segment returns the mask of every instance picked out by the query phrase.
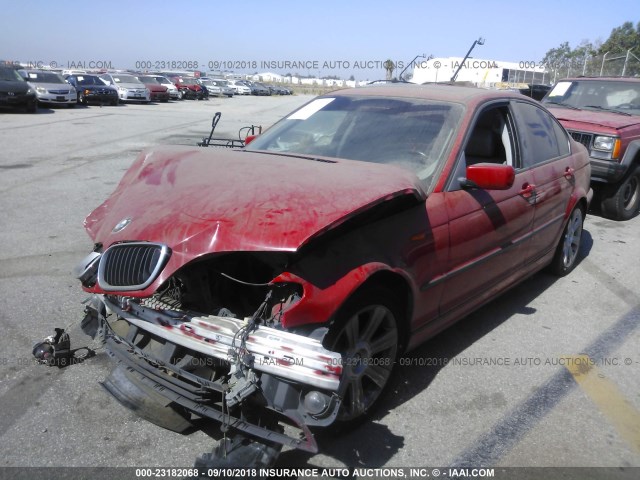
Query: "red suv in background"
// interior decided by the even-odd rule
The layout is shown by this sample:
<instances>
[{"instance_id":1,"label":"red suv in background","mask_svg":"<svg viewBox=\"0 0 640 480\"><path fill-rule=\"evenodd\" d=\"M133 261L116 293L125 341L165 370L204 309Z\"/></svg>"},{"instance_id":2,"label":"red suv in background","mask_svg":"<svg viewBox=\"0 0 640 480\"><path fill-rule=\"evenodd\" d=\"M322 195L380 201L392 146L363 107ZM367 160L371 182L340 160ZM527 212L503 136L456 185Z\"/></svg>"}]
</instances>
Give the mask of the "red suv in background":
<instances>
[{"instance_id":1,"label":"red suv in background","mask_svg":"<svg viewBox=\"0 0 640 480\"><path fill-rule=\"evenodd\" d=\"M569 132L574 139L584 145L589 152L592 171L592 185L599 195L601 212L604 216L616 220L628 220L640 212L640 78L600 77L581 77L560 80L543 100L544 104Z\"/></svg>"}]
</instances>

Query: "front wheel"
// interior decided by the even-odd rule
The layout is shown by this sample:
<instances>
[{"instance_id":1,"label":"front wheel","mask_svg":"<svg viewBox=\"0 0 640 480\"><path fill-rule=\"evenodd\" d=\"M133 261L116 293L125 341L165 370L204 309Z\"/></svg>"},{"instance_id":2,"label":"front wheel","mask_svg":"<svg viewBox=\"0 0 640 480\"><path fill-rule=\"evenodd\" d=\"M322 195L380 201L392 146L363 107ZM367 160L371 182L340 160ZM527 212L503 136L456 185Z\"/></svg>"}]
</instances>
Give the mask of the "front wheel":
<instances>
[{"instance_id":1,"label":"front wheel","mask_svg":"<svg viewBox=\"0 0 640 480\"><path fill-rule=\"evenodd\" d=\"M640 209L640 166L638 166L619 184L604 190L601 205L602 214L606 217L615 220L626 220L630 219L636 215Z\"/></svg>"},{"instance_id":2,"label":"front wheel","mask_svg":"<svg viewBox=\"0 0 640 480\"><path fill-rule=\"evenodd\" d=\"M391 294L387 290L376 289L356 294L342 310L331 327L325 343L328 349L342 354L343 372L339 392L342 402L337 419L337 426L343 426L357 422L367 417L387 389L399 350L398 309Z\"/></svg>"},{"instance_id":3,"label":"front wheel","mask_svg":"<svg viewBox=\"0 0 640 480\"><path fill-rule=\"evenodd\" d=\"M581 241L584 219L584 214L581 207L577 206L573 210L565 227L563 233L557 246L556 251L550 266L551 272L558 276L565 276L576 267Z\"/></svg>"}]
</instances>

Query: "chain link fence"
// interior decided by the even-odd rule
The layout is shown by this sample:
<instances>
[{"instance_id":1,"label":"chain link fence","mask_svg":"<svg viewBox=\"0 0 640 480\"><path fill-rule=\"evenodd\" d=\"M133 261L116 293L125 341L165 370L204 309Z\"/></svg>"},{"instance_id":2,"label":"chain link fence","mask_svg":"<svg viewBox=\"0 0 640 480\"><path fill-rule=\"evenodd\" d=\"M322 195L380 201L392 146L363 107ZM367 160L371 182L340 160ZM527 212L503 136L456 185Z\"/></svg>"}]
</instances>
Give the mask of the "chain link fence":
<instances>
[{"instance_id":1,"label":"chain link fence","mask_svg":"<svg viewBox=\"0 0 640 480\"><path fill-rule=\"evenodd\" d=\"M568 77L585 76L591 76L636 77L640 76L640 58L630 51L626 52L609 52L602 55L592 56L588 56L581 59L573 59L557 66L547 66L547 77L550 83L554 83L558 80Z\"/></svg>"}]
</instances>

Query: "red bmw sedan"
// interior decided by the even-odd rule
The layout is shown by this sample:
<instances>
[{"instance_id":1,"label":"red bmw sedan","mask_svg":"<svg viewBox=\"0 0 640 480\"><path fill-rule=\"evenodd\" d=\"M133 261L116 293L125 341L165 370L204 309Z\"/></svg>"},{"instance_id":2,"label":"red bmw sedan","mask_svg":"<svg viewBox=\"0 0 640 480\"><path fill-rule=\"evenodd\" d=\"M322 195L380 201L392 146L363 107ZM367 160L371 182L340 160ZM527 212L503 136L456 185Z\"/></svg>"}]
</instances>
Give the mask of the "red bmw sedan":
<instances>
[{"instance_id":1,"label":"red bmw sedan","mask_svg":"<svg viewBox=\"0 0 640 480\"><path fill-rule=\"evenodd\" d=\"M120 401L153 422L176 431L186 430L195 418L219 423L276 455L282 445L309 451L318 450L311 429L359 421L371 411L386 390L399 354L413 348L539 270L547 268L561 276L571 272L579 258L582 225L592 196L588 154L542 105L520 94L454 86L394 84L338 91L311 100L239 150L161 147L142 152L109 198L86 217L85 226L96 247L77 269L83 288L91 294L82 323L84 331L103 340L116 364L105 386ZM300 435L292 435L283 425L295 426Z\"/></svg>"}]
</instances>

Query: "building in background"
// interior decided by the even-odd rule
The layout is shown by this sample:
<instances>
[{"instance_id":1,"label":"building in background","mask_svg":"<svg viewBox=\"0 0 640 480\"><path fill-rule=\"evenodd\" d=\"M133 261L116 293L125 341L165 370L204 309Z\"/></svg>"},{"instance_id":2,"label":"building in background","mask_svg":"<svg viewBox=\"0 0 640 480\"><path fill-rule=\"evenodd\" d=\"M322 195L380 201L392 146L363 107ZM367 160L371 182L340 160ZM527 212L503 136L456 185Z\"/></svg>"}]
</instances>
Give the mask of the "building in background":
<instances>
[{"instance_id":1,"label":"building in background","mask_svg":"<svg viewBox=\"0 0 640 480\"><path fill-rule=\"evenodd\" d=\"M446 82L450 81L458 68L463 64L456 78L456 82L470 82L479 87L490 88L504 88L517 87L522 84L549 84L552 80L549 73L537 62L531 61L511 62L473 58L469 58L462 64L463 57L444 57L420 61L416 61L411 82L421 84L425 83Z\"/></svg>"}]
</instances>

